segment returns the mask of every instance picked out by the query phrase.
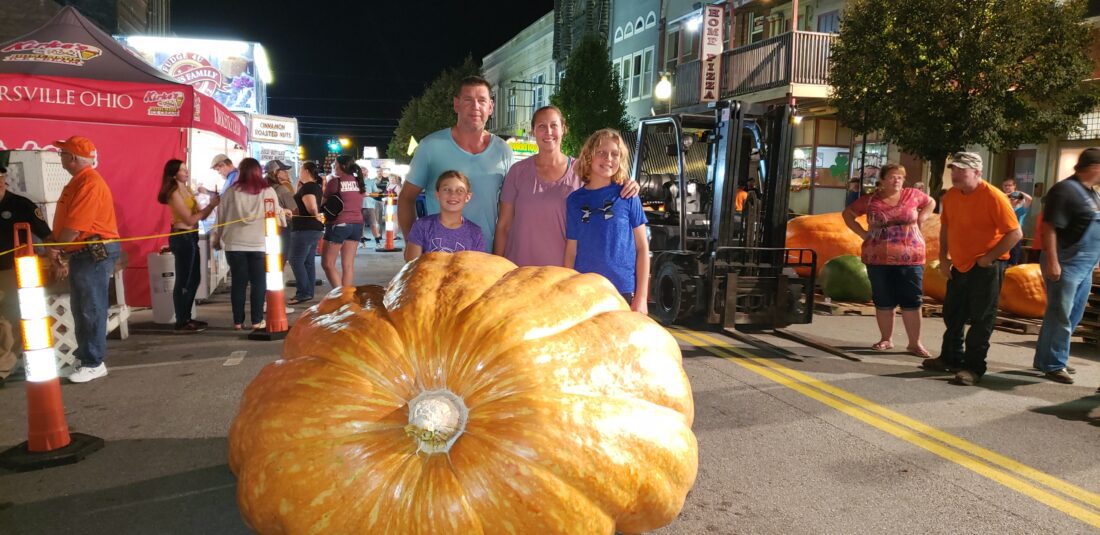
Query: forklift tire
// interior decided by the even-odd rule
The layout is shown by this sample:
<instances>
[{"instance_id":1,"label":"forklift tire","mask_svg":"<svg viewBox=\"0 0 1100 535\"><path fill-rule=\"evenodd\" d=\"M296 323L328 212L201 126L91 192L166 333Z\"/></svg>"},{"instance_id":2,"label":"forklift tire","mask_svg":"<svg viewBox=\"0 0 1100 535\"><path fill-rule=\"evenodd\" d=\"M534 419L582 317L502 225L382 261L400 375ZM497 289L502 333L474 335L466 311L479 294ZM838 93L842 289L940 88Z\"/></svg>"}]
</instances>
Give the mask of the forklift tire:
<instances>
[{"instance_id":1,"label":"forklift tire","mask_svg":"<svg viewBox=\"0 0 1100 535\"><path fill-rule=\"evenodd\" d=\"M694 285L678 264L671 261L667 261L660 264L653 282L651 293L654 303L650 310L651 315L663 325L670 325L681 321L687 318L695 298L694 293Z\"/></svg>"}]
</instances>

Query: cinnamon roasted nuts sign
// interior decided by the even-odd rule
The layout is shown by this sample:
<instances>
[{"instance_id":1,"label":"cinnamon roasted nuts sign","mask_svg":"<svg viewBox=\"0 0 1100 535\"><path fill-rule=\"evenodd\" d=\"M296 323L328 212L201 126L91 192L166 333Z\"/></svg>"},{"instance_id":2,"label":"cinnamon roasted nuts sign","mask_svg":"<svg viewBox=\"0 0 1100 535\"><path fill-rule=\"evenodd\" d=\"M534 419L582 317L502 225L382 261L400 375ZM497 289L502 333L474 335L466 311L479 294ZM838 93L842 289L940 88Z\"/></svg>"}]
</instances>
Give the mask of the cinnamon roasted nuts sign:
<instances>
[{"instance_id":1,"label":"cinnamon roasted nuts sign","mask_svg":"<svg viewBox=\"0 0 1100 535\"><path fill-rule=\"evenodd\" d=\"M290 119L258 115L251 115L251 125L250 140L296 145L297 143L296 121Z\"/></svg>"}]
</instances>

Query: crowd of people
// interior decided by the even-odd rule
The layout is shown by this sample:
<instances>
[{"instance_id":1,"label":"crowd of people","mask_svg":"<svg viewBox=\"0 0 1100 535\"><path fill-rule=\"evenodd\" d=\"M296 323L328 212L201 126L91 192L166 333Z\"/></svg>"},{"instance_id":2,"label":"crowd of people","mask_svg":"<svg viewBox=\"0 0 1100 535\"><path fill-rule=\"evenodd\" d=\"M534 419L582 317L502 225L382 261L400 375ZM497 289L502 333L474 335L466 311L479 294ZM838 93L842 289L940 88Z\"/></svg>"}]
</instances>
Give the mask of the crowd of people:
<instances>
[{"instance_id":1,"label":"crowd of people","mask_svg":"<svg viewBox=\"0 0 1100 535\"><path fill-rule=\"evenodd\" d=\"M908 338L908 352L924 358L920 366L929 371L953 373L952 383L968 386L978 384L987 371L987 359L1006 267L1021 262L1022 223L1034 199L1016 189L1015 181L1007 178L999 191L982 178L983 161L977 153L961 152L954 154L949 164L952 187L942 195L939 267L948 284L942 312L946 328L938 356L934 357L920 342L925 246L920 225L938 209L936 202L923 189L905 187L905 168L895 163L881 168L876 191L854 199L843 212L845 224L863 240L862 260L867 266L881 339L870 347L879 350L891 350L895 311L900 307ZM1068 364L1069 339L1081 320L1091 291L1092 275L1100 259L1100 198L1093 187L1100 184L1100 149L1090 148L1082 152L1073 175L1055 185L1044 199L1044 209L1040 219L1040 265L1047 293L1047 305L1032 365L1052 381L1072 385L1074 369ZM865 214L866 228L856 220Z\"/></svg>"},{"instance_id":2,"label":"crowd of people","mask_svg":"<svg viewBox=\"0 0 1100 535\"><path fill-rule=\"evenodd\" d=\"M169 247L176 258L175 329L183 333L201 332L207 326L190 315L199 282L198 224L217 209L217 224L211 234L214 248L224 250L231 270L230 289L234 329L265 329L265 209L271 204L283 233L283 257L293 271L296 287L290 305L314 300L315 254L321 242L321 267L331 287L353 286L356 250L363 242L382 240L380 197L385 193L397 196L397 217L408 262L427 252L482 251L504 256L519 266L562 266L606 276L634 312L647 313L649 250L638 184L628 178L629 153L620 133L607 128L590 135L575 160L562 152L561 142L569 128L560 110L548 105L533 112L532 126L538 153L517 163L508 145L484 128L494 108L489 82L475 76L462 79L453 97L456 124L425 137L412 160L405 184L382 168L377 177L390 183L384 193L350 156L338 156L327 174L314 162L302 164L297 185L291 184L288 165L245 158L236 165L223 153L214 158L210 167L226 179L220 192L201 191L210 199L202 208L190 188L189 169L180 159L166 162L157 198L171 213ZM905 187L906 169L897 163L882 166L874 193L853 195L842 215L847 226L863 239L862 260L867 264L880 337L873 350L892 350L895 311L900 307L910 353L923 358L923 369L951 373L956 384L973 385L983 379L1005 266L1020 259L1021 224L1033 200L1007 179L999 190L982 179L983 160L977 153L959 152L949 162L952 186L938 204L923 187ZM49 247L56 276L71 278L80 364L69 379L82 383L105 375L107 282L119 253L118 243L98 241L119 238L110 190L94 168L96 150L88 138L74 137L57 143L64 167L73 177L60 198L52 232L32 203L0 189L0 205L28 220L39 239L76 245ZM1100 183L1100 148L1082 152L1075 174L1049 190L1040 219L1041 264L1049 300L1033 364L1054 382L1073 383L1068 363L1069 337L1081 319L1091 286L1092 273L1100 258L1100 198L1092 188ZM939 268L948 281L943 313L947 328L936 358L921 342L921 303L926 252L920 224L939 210L941 214ZM736 199L738 211L760 198L755 183L747 183ZM12 361L0 354L0 379ZM427 190L424 208L418 210L418 195ZM0 248L12 236L0 232ZM244 322L248 295L249 323ZM856 219L865 214L866 228Z\"/></svg>"}]
</instances>

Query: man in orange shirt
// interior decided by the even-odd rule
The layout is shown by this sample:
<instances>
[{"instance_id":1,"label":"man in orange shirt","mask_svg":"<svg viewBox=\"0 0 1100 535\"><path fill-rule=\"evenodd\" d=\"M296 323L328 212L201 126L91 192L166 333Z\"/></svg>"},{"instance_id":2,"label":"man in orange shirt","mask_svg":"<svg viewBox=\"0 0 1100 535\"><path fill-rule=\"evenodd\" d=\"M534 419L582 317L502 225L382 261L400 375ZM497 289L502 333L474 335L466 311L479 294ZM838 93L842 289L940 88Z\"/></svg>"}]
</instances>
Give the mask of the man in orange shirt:
<instances>
[{"instance_id":1,"label":"man in orange shirt","mask_svg":"<svg viewBox=\"0 0 1100 535\"><path fill-rule=\"evenodd\" d=\"M953 188L943 194L940 239L940 269L948 280L943 312L946 328L939 357L922 361L922 368L934 371L957 371L952 383L968 386L976 384L986 372L986 359L997 310L999 295L1010 250L1022 237L1019 222L1005 193L982 180L982 159L977 153L960 152L955 154L949 164ZM968 331L964 335L967 320L971 325Z\"/></svg>"},{"instance_id":2,"label":"man in orange shirt","mask_svg":"<svg viewBox=\"0 0 1100 535\"><path fill-rule=\"evenodd\" d=\"M61 165L73 177L60 194L54 219L54 229L50 241L56 243L91 242L87 244L50 247L50 255L54 270L62 278L71 277L71 306L74 318L77 347L73 354L81 361L68 378L72 383L84 383L104 376L108 373L103 361L106 355L106 326L109 306L108 297L109 281L120 253L119 242L102 243L102 240L119 239L112 194L104 179L95 169L97 155L95 147L89 139L79 136L74 136L53 144L60 149Z\"/></svg>"}]
</instances>

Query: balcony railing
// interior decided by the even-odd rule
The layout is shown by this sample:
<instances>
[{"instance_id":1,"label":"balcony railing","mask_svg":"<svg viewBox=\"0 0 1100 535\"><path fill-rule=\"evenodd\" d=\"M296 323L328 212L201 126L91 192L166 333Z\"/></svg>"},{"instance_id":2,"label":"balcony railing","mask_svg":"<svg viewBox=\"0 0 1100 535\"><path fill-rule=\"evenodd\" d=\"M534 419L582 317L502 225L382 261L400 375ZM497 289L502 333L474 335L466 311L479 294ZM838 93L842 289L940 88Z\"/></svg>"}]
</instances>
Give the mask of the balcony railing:
<instances>
[{"instance_id":1,"label":"balcony railing","mask_svg":"<svg viewBox=\"0 0 1100 535\"><path fill-rule=\"evenodd\" d=\"M800 31L787 33L724 52L722 62L721 93L722 97L733 97L795 84L828 85L828 80L831 50L836 34ZM675 92L673 105L677 107L689 106L699 102L701 61L695 60L678 65L675 74Z\"/></svg>"},{"instance_id":2,"label":"balcony railing","mask_svg":"<svg viewBox=\"0 0 1100 535\"><path fill-rule=\"evenodd\" d=\"M674 86L675 92L673 103L674 107L690 106L700 101L701 68L701 60L695 60L677 65L676 69Z\"/></svg>"}]
</instances>

